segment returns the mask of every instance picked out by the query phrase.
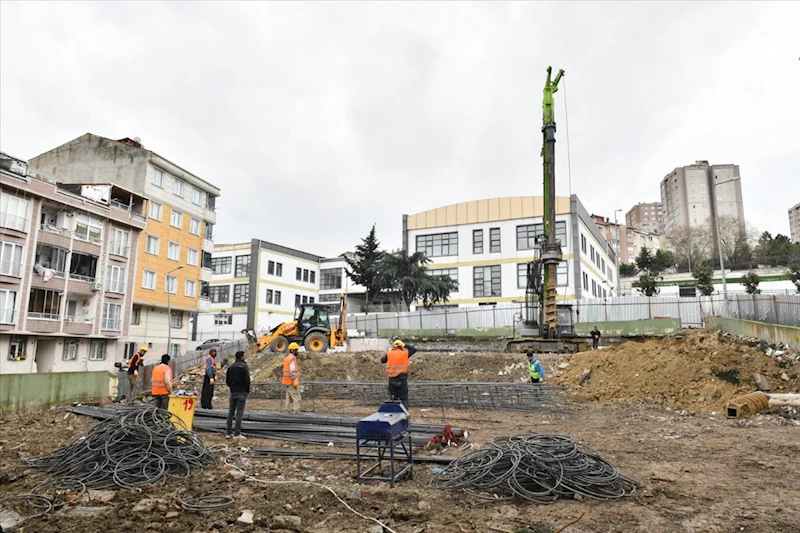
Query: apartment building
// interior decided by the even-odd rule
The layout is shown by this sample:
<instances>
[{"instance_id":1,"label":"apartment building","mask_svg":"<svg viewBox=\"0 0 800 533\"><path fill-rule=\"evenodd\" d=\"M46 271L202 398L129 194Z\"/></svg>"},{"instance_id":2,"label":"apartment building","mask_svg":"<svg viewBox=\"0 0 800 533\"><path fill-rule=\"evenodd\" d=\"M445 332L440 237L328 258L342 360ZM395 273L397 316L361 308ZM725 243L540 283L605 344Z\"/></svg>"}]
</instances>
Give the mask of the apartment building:
<instances>
[{"instance_id":1,"label":"apartment building","mask_svg":"<svg viewBox=\"0 0 800 533\"><path fill-rule=\"evenodd\" d=\"M321 256L316 255L254 238L250 243L216 245L210 261L212 274L209 291L210 303L209 312L198 315L193 332L194 338L201 340L212 338L231 338L239 335L242 329L252 329L260 333L294 317L296 307L303 303L318 303Z\"/></svg>"},{"instance_id":2,"label":"apartment building","mask_svg":"<svg viewBox=\"0 0 800 533\"><path fill-rule=\"evenodd\" d=\"M661 202L653 202L649 203L639 203L631 208L625 215L625 227L639 230L645 233L661 233L661 227L663 223L663 208Z\"/></svg>"},{"instance_id":3,"label":"apartment building","mask_svg":"<svg viewBox=\"0 0 800 533\"><path fill-rule=\"evenodd\" d=\"M596 215L592 215L592 218L613 250L615 251L619 250L620 264L634 264L638 255L643 247L647 247L650 251L654 253L663 247L662 236L656 233L646 232L620 224L615 224L606 217Z\"/></svg>"},{"instance_id":4,"label":"apartment building","mask_svg":"<svg viewBox=\"0 0 800 533\"><path fill-rule=\"evenodd\" d=\"M663 234L668 236L682 228L691 227L713 227L715 214L734 218L742 224L745 223L739 166L731 164L711 165L706 161L698 161L694 164L677 168L661 180L661 201L663 208Z\"/></svg>"},{"instance_id":5,"label":"apartment building","mask_svg":"<svg viewBox=\"0 0 800 533\"><path fill-rule=\"evenodd\" d=\"M459 289L451 295L449 304L461 306L485 305L524 299L527 277L526 265L538 255L537 238L543 234L543 201L541 197L526 196L488 199L450 205L403 217L403 246L409 253L422 252L432 261L428 267L433 274L448 275L459 283ZM556 237L561 242L564 260L557 269L558 299L605 297L615 295L616 277L616 255L576 195L569 197L558 197L556 201Z\"/></svg>"},{"instance_id":6,"label":"apartment building","mask_svg":"<svg viewBox=\"0 0 800 533\"><path fill-rule=\"evenodd\" d=\"M114 183L65 184L30 170L25 161L0 154L0 374L8 374L111 370L124 356L124 340L129 334L138 246L145 223L144 211L146 202L143 197Z\"/></svg>"},{"instance_id":7,"label":"apartment building","mask_svg":"<svg viewBox=\"0 0 800 533\"><path fill-rule=\"evenodd\" d=\"M799 203L789 209L788 211L790 230L790 237L793 243L800 243L800 203Z\"/></svg>"},{"instance_id":8,"label":"apartment building","mask_svg":"<svg viewBox=\"0 0 800 533\"><path fill-rule=\"evenodd\" d=\"M210 309L209 289L212 276L211 270L216 204L221 189L144 146L138 138L114 140L91 134L86 134L32 159L31 166L63 183L115 183L146 198L146 228L138 244L138 263L134 278L134 296L126 351L131 354L137 345L146 344L151 347L148 357L148 363L166 352L175 355L193 347L188 344L191 316Z\"/></svg>"}]
</instances>

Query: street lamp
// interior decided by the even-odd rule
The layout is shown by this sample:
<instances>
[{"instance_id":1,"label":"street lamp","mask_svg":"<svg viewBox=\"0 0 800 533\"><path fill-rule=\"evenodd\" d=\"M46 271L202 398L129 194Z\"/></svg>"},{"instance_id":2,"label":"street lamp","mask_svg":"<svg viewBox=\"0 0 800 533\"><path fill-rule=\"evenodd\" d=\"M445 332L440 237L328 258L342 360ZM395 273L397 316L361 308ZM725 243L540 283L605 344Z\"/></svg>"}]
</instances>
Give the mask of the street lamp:
<instances>
[{"instance_id":1,"label":"street lamp","mask_svg":"<svg viewBox=\"0 0 800 533\"><path fill-rule=\"evenodd\" d=\"M171 346L171 304L169 286L169 275L183 268L183 266L181 265L166 273L166 285L168 312L168 340L167 353L169 353ZM177 291L177 279L176 281L176 293Z\"/></svg>"},{"instance_id":2,"label":"street lamp","mask_svg":"<svg viewBox=\"0 0 800 533\"><path fill-rule=\"evenodd\" d=\"M716 190L716 186L734 181L736 179L732 179L721 182L716 182L717 175L714 172L714 181L712 181L710 189L712 201L712 213L714 218L715 226L716 240L720 265L722 286L723 290L724 317L727 317L729 309L724 261L721 243L718 210Z\"/></svg>"},{"instance_id":3,"label":"street lamp","mask_svg":"<svg viewBox=\"0 0 800 533\"><path fill-rule=\"evenodd\" d=\"M616 241L616 275L615 285L616 289L616 295L619 296L620 292L620 275L619 271L620 267L619 265L620 259L620 231L619 227L617 223L617 213L624 211L621 209L615 209L614 212L614 218L616 237L615 241Z\"/></svg>"}]
</instances>

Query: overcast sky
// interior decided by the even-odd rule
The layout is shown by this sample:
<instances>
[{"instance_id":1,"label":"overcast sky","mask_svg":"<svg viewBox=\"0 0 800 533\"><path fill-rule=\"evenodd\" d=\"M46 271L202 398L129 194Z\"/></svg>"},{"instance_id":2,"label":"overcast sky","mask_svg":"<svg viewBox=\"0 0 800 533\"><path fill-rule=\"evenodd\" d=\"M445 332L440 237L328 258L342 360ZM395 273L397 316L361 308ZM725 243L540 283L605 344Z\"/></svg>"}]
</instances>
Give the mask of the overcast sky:
<instances>
[{"instance_id":1,"label":"overcast sky","mask_svg":"<svg viewBox=\"0 0 800 533\"><path fill-rule=\"evenodd\" d=\"M800 201L800 2L452 3L242 3L4 2L0 2L0 150L26 160L87 132L116 139L139 136L144 145L220 187L216 243L246 241L255 237L329 257L351 249L374 223L386 248L400 247L401 215L478 198L541 194L541 93L547 65L566 70L565 85L557 95L557 194L568 195L566 96L571 158L571 187L590 212L609 216L638 202L659 200L659 180L674 168L700 160L740 164L746 219L761 230L789 234L787 209Z\"/></svg>"}]
</instances>

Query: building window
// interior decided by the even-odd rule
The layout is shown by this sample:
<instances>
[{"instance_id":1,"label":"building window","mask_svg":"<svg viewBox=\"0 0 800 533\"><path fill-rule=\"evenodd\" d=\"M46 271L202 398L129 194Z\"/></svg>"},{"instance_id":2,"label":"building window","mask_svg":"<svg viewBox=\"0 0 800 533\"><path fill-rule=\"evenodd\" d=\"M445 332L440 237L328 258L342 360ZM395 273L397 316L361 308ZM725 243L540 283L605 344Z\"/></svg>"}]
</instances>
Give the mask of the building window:
<instances>
[{"instance_id":1,"label":"building window","mask_svg":"<svg viewBox=\"0 0 800 533\"><path fill-rule=\"evenodd\" d=\"M67 269L67 257L68 251L63 249L47 245L38 244L37 246L35 262L46 268L54 270L57 277L64 277Z\"/></svg>"},{"instance_id":2,"label":"building window","mask_svg":"<svg viewBox=\"0 0 800 533\"><path fill-rule=\"evenodd\" d=\"M269 289L266 289L266 303L268 304L272 304L273 302L273 290Z\"/></svg>"},{"instance_id":3,"label":"building window","mask_svg":"<svg viewBox=\"0 0 800 533\"><path fill-rule=\"evenodd\" d=\"M154 271L144 270L142 280L142 287L148 289L156 289L156 272Z\"/></svg>"},{"instance_id":4,"label":"building window","mask_svg":"<svg viewBox=\"0 0 800 533\"><path fill-rule=\"evenodd\" d=\"M173 193L178 196L183 197L184 187L184 183L182 180L175 178L173 184Z\"/></svg>"},{"instance_id":5,"label":"building window","mask_svg":"<svg viewBox=\"0 0 800 533\"><path fill-rule=\"evenodd\" d=\"M112 240L110 244L109 253L120 256L128 257L129 253L130 233L126 231L116 228L112 228Z\"/></svg>"},{"instance_id":6,"label":"building window","mask_svg":"<svg viewBox=\"0 0 800 533\"><path fill-rule=\"evenodd\" d=\"M247 306L249 298L249 284L238 284L234 285L233 298L233 307L243 307Z\"/></svg>"},{"instance_id":7,"label":"building window","mask_svg":"<svg viewBox=\"0 0 800 533\"><path fill-rule=\"evenodd\" d=\"M275 275L279 277L282 277L282 271L283 267L282 263L278 262L277 264L276 262L276 270Z\"/></svg>"},{"instance_id":8,"label":"building window","mask_svg":"<svg viewBox=\"0 0 800 533\"><path fill-rule=\"evenodd\" d=\"M212 258L211 263L211 267L213 274L231 274L232 257L219 257L217 258Z\"/></svg>"},{"instance_id":9,"label":"building window","mask_svg":"<svg viewBox=\"0 0 800 533\"><path fill-rule=\"evenodd\" d=\"M196 281L192 280L186 280L185 283L185 296L194 298L196 295Z\"/></svg>"},{"instance_id":10,"label":"building window","mask_svg":"<svg viewBox=\"0 0 800 533\"><path fill-rule=\"evenodd\" d=\"M76 238L87 241L91 241L97 243L102 243L103 220L99 218L83 213L78 213L75 217L75 234Z\"/></svg>"},{"instance_id":11,"label":"building window","mask_svg":"<svg viewBox=\"0 0 800 533\"><path fill-rule=\"evenodd\" d=\"M597 295L597 285L595 280L593 280L591 281L592 291L592 295L596 297Z\"/></svg>"},{"instance_id":12,"label":"building window","mask_svg":"<svg viewBox=\"0 0 800 533\"><path fill-rule=\"evenodd\" d=\"M213 230L214 224L210 223L206 221L205 223L205 227L204 236L206 239L213 240Z\"/></svg>"},{"instance_id":13,"label":"building window","mask_svg":"<svg viewBox=\"0 0 800 533\"><path fill-rule=\"evenodd\" d=\"M164 175L162 171L157 169L154 169L152 179L152 184L160 188L163 188Z\"/></svg>"},{"instance_id":14,"label":"building window","mask_svg":"<svg viewBox=\"0 0 800 533\"><path fill-rule=\"evenodd\" d=\"M75 340L65 340L63 344L62 360L67 361L73 361L77 359L77 354L79 345L79 341Z\"/></svg>"},{"instance_id":15,"label":"building window","mask_svg":"<svg viewBox=\"0 0 800 533\"><path fill-rule=\"evenodd\" d=\"M235 264L235 277L237 278L248 277L250 274L251 255L244 255L242 256L237 256Z\"/></svg>"},{"instance_id":16,"label":"building window","mask_svg":"<svg viewBox=\"0 0 800 533\"><path fill-rule=\"evenodd\" d=\"M171 358L175 358L179 356L180 350L180 345L178 344L172 344L169 346L168 353Z\"/></svg>"},{"instance_id":17,"label":"building window","mask_svg":"<svg viewBox=\"0 0 800 533\"><path fill-rule=\"evenodd\" d=\"M325 290L342 289L342 279L343 277L341 268L335 268L331 269L320 269L320 289Z\"/></svg>"},{"instance_id":18,"label":"building window","mask_svg":"<svg viewBox=\"0 0 800 533\"><path fill-rule=\"evenodd\" d=\"M224 314L214 314L214 325L219 326L232 325L232 314Z\"/></svg>"},{"instance_id":19,"label":"building window","mask_svg":"<svg viewBox=\"0 0 800 533\"><path fill-rule=\"evenodd\" d=\"M198 266L199 254L197 249L188 248L187 251L187 261L186 259L187 264L194 266Z\"/></svg>"},{"instance_id":20,"label":"building window","mask_svg":"<svg viewBox=\"0 0 800 533\"><path fill-rule=\"evenodd\" d=\"M194 218L190 218L190 233L194 235L200 235L200 221Z\"/></svg>"},{"instance_id":21,"label":"building window","mask_svg":"<svg viewBox=\"0 0 800 533\"><path fill-rule=\"evenodd\" d=\"M130 325L139 325L141 321L141 307L137 305L133 305L132 307L130 319Z\"/></svg>"},{"instance_id":22,"label":"building window","mask_svg":"<svg viewBox=\"0 0 800 533\"><path fill-rule=\"evenodd\" d=\"M146 252L150 254L157 255L159 254L159 238L149 235L148 235L146 239Z\"/></svg>"},{"instance_id":23,"label":"building window","mask_svg":"<svg viewBox=\"0 0 800 533\"><path fill-rule=\"evenodd\" d=\"M606 264L604 259L601 259L600 262L601 263L600 266L601 272L606 272Z\"/></svg>"},{"instance_id":24,"label":"building window","mask_svg":"<svg viewBox=\"0 0 800 533\"><path fill-rule=\"evenodd\" d=\"M165 292L172 294L177 294L177 276L167 275L166 277Z\"/></svg>"},{"instance_id":25,"label":"building window","mask_svg":"<svg viewBox=\"0 0 800 533\"><path fill-rule=\"evenodd\" d=\"M276 291L278 290L274 291L274 305L281 305L281 298L282 296L281 291Z\"/></svg>"},{"instance_id":26,"label":"building window","mask_svg":"<svg viewBox=\"0 0 800 533\"><path fill-rule=\"evenodd\" d=\"M458 254L458 236L457 232L447 233L416 236L416 251L422 252L428 257L432 257L453 256Z\"/></svg>"},{"instance_id":27,"label":"building window","mask_svg":"<svg viewBox=\"0 0 800 533\"><path fill-rule=\"evenodd\" d=\"M447 276L458 284L458 268L448 268L446 269L428 269L427 272L428 275L434 277L442 277Z\"/></svg>"},{"instance_id":28,"label":"building window","mask_svg":"<svg viewBox=\"0 0 800 533\"><path fill-rule=\"evenodd\" d=\"M0 194L0 226L23 232L27 231L28 225L28 212L30 201L26 199L13 196L9 194Z\"/></svg>"},{"instance_id":29,"label":"building window","mask_svg":"<svg viewBox=\"0 0 800 533\"><path fill-rule=\"evenodd\" d=\"M149 217L160 221L162 217L162 204L152 201L150 202Z\"/></svg>"},{"instance_id":30,"label":"building window","mask_svg":"<svg viewBox=\"0 0 800 533\"><path fill-rule=\"evenodd\" d=\"M202 191L196 188L193 188L192 193L192 202L197 205L203 205L203 195Z\"/></svg>"},{"instance_id":31,"label":"building window","mask_svg":"<svg viewBox=\"0 0 800 533\"><path fill-rule=\"evenodd\" d=\"M590 246L590 254L591 262L594 263L596 262L596 255L595 250L593 246Z\"/></svg>"},{"instance_id":32,"label":"building window","mask_svg":"<svg viewBox=\"0 0 800 533\"><path fill-rule=\"evenodd\" d=\"M490 228L490 253L497 253L501 252L501 243L500 228Z\"/></svg>"},{"instance_id":33,"label":"building window","mask_svg":"<svg viewBox=\"0 0 800 533\"><path fill-rule=\"evenodd\" d=\"M89 350L89 360L94 361L98 361L105 360L106 356L106 340L91 340Z\"/></svg>"},{"instance_id":34,"label":"building window","mask_svg":"<svg viewBox=\"0 0 800 533\"><path fill-rule=\"evenodd\" d=\"M517 274L518 288L523 289L527 288L527 275L528 263L521 263L517 265Z\"/></svg>"},{"instance_id":35,"label":"building window","mask_svg":"<svg viewBox=\"0 0 800 533\"><path fill-rule=\"evenodd\" d=\"M310 270L310 283L312 283L312 284L316 282L316 272L312 270L311 272Z\"/></svg>"},{"instance_id":36,"label":"building window","mask_svg":"<svg viewBox=\"0 0 800 533\"><path fill-rule=\"evenodd\" d=\"M0 242L0 274L16 277L21 277L23 250L23 246L19 244L4 242Z\"/></svg>"},{"instance_id":37,"label":"building window","mask_svg":"<svg viewBox=\"0 0 800 533\"><path fill-rule=\"evenodd\" d=\"M0 289L0 324L14 324L14 308L17 302L17 291L11 291L7 289Z\"/></svg>"},{"instance_id":38,"label":"building window","mask_svg":"<svg viewBox=\"0 0 800 533\"><path fill-rule=\"evenodd\" d=\"M301 296L299 295L295 295L295 307L296 307L300 306L301 302Z\"/></svg>"},{"instance_id":39,"label":"building window","mask_svg":"<svg viewBox=\"0 0 800 533\"><path fill-rule=\"evenodd\" d=\"M173 209L171 211L170 222L171 226L178 228L182 228L183 213L182 213Z\"/></svg>"},{"instance_id":40,"label":"building window","mask_svg":"<svg viewBox=\"0 0 800 533\"><path fill-rule=\"evenodd\" d=\"M474 273L473 277L474 285L474 297L497 297L501 296L501 266L497 265L493 266L488 266L474 267Z\"/></svg>"},{"instance_id":41,"label":"building window","mask_svg":"<svg viewBox=\"0 0 800 533\"><path fill-rule=\"evenodd\" d=\"M172 312L171 315L170 325L172 329L181 329L183 326L183 312Z\"/></svg>"},{"instance_id":42,"label":"building window","mask_svg":"<svg viewBox=\"0 0 800 533\"><path fill-rule=\"evenodd\" d=\"M177 261L179 260L180 252L180 246L178 243L170 242L168 244L168 259L172 260Z\"/></svg>"},{"instance_id":43,"label":"building window","mask_svg":"<svg viewBox=\"0 0 800 533\"><path fill-rule=\"evenodd\" d=\"M15 361L25 360L26 358L27 337L11 336L8 355L8 360Z\"/></svg>"},{"instance_id":44,"label":"building window","mask_svg":"<svg viewBox=\"0 0 800 533\"><path fill-rule=\"evenodd\" d=\"M473 254L483 254L483 229L477 229L473 231Z\"/></svg>"},{"instance_id":45,"label":"building window","mask_svg":"<svg viewBox=\"0 0 800 533\"><path fill-rule=\"evenodd\" d=\"M209 287L209 296L212 303L226 303L230 301L230 285L214 285Z\"/></svg>"},{"instance_id":46,"label":"building window","mask_svg":"<svg viewBox=\"0 0 800 533\"><path fill-rule=\"evenodd\" d=\"M106 291L123 294L124 292L126 273L126 269L115 265L108 265L107 269L106 284Z\"/></svg>"},{"instance_id":47,"label":"building window","mask_svg":"<svg viewBox=\"0 0 800 533\"><path fill-rule=\"evenodd\" d=\"M275 273L275 262L273 261L268 261L268 265L267 272L269 275L274 275Z\"/></svg>"},{"instance_id":48,"label":"building window","mask_svg":"<svg viewBox=\"0 0 800 533\"><path fill-rule=\"evenodd\" d=\"M34 289L30 291L28 314L29 318L41 319L58 320L60 315L61 292L57 291L38 289Z\"/></svg>"},{"instance_id":49,"label":"building window","mask_svg":"<svg viewBox=\"0 0 800 533\"><path fill-rule=\"evenodd\" d=\"M308 297L306 296L302 296L302 304L307 304L308 302Z\"/></svg>"},{"instance_id":50,"label":"building window","mask_svg":"<svg viewBox=\"0 0 800 533\"><path fill-rule=\"evenodd\" d=\"M319 297L319 302L324 302L328 303L333 302L339 302L341 297L341 294L320 294Z\"/></svg>"},{"instance_id":51,"label":"building window","mask_svg":"<svg viewBox=\"0 0 800 533\"><path fill-rule=\"evenodd\" d=\"M309 282L309 270L305 269L303 269L303 280L301 281L308 282Z\"/></svg>"},{"instance_id":52,"label":"building window","mask_svg":"<svg viewBox=\"0 0 800 533\"><path fill-rule=\"evenodd\" d=\"M121 324L121 313L122 307L120 304L104 303L103 308L101 330L119 331Z\"/></svg>"},{"instance_id":53,"label":"building window","mask_svg":"<svg viewBox=\"0 0 800 533\"><path fill-rule=\"evenodd\" d=\"M97 268L98 258L93 255L85 254L74 251L71 253L70 262L69 275L70 279L93 282L97 274Z\"/></svg>"},{"instance_id":54,"label":"building window","mask_svg":"<svg viewBox=\"0 0 800 533\"><path fill-rule=\"evenodd\" d=\"M581 250L584 254L587 253L587 240L585 235L580 235L580 238Z\"/></svg>"},{"instance_id":55,"label":"building window","mask_svg":"<svg viewBox=\"0 0 800 533\"><path fill-rule=\"evenodd\" d=\"M296 268L296 280L298 281L302 281L302 269L300 268Z\"/></svg>"},{"instance_id":56,"label":"building window","mask_svg":"<svg viewBox=\"0 0 800 533\"><path fill-rule=\"evenodd\" d=\"M533 224L517 226L517 250L532 250L537 247L536 242L537 238L543 235L544 226L541 224ZM566 243L566 221L556 221L556 241L563 245Z\"/></svg>"},{"instance_id":57,"label":"building window","mask_svg":"<svg viewBox=\"0 0 800 533\"><path fill-rule=\"evenodd\" d=\"M312 303L312 305L315 301L315 298L312 296L311 295L308 299L308 303Z\"/></svg>"},{"instance_id":58,"label":"building window","mask_svg":"<svg viewBox=\"0 0 800 533\"><path fill-rule=\"evenodd\" d=\"M206 206L210 211L215 211L215 203L216 197L208 193L207 198Z\"/></svg>"}]
</instances>

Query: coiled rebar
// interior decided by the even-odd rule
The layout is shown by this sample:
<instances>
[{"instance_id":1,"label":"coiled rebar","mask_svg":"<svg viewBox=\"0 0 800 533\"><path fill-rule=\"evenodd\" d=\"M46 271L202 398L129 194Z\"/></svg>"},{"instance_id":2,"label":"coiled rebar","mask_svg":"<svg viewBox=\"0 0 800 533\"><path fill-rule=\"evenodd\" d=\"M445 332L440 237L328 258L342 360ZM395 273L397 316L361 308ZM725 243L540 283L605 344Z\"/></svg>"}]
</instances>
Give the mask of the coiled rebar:
<instances>
[{"instance_id":1,"label":"coiled rebar","mask_svg":"<svg viewBox=\"0 0 800 533\"><path fill-rule=\"evenodd\" d=\"M598 499L613 499L634 494L637 486L634 481L620 474L616 466L589 448L578 445L571 436L558 434L535 434L528 435L496 437L489 448L471 453L452 462L431 481L431 486L442 489L462 490L475 496L490 499L510 499L518 497L540 504L551 504L561 497L578 498L582 496Z\"/></svg>"},{"instance_id":2,"label":"coiled rebar","mask_svg":"<svg viewBox=\"0 0 800 533\"><path fill-rule=\"evenodd\" d=\"M132 488L170 478L185 479L215 461L204 445L195 434L184 429L175 429L169 412L148 406L137 406L129 409L122 414L99 423L90 432L73 443L45 456L24 460L25 465L50 472L58 486L100 489Z\"/></svg>"}]
</instances>

